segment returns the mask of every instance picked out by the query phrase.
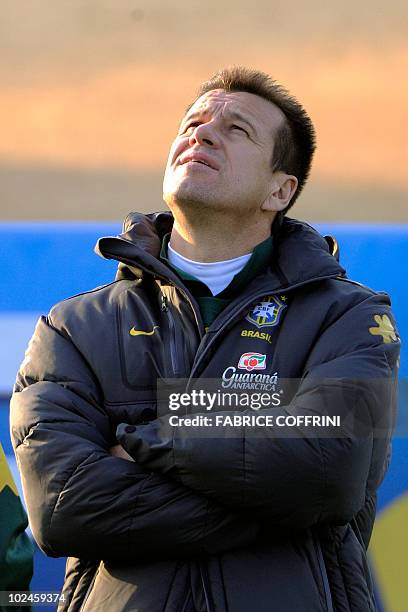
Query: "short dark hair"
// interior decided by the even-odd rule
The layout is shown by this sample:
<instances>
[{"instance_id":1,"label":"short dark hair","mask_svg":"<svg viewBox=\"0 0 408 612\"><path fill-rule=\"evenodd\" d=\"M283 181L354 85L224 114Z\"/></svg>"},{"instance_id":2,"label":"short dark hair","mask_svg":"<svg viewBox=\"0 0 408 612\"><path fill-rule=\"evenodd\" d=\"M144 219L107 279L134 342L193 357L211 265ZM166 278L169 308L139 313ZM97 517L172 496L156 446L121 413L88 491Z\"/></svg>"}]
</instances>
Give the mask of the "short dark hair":
<instances>
[{"instance_id":1,"label":"short dark hair","mask_svg":"<svg viewBox=\"0 0 408 612\"><path fill-rule=\"evenodd\" d=\"M302 190L309 175L313 156L316 146L315 129L309 116L301 104L283 87L264 72L239 66L233 66L219 71L208 80L202 83L198 90L196 100L204 94L215 89L222 89L228 92L241 91L257 95L273 103L284 113L286 120L279 129L275 137L275 144L272 159L272 171L281 170L298 178L298 187L284 213L292 206Z\"/></svg>"}]
</instances>

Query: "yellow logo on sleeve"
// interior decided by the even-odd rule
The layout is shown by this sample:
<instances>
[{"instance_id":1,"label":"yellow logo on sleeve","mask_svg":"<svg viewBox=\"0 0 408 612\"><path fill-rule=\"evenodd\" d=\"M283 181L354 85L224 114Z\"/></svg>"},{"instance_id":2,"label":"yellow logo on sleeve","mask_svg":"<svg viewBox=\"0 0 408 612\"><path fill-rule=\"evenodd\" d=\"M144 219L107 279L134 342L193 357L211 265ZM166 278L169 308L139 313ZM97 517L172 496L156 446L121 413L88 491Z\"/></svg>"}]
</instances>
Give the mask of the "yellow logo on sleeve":
<instances>
[{"instance_id":1,"label":"yellow logo on sleeve","mask_svg":"<svg viewBox=\"0 0 408 612\"><path fill-rule=\"evenodd\" d=\"M382 316L378 314L379 315L374 315L374 319L378 326L379 327L370 327L369 332L373 335L381 335L384 343L390 343L397 340L397 336L394 328L392 323L387 315Z\"/></svg>"}]
</instances>

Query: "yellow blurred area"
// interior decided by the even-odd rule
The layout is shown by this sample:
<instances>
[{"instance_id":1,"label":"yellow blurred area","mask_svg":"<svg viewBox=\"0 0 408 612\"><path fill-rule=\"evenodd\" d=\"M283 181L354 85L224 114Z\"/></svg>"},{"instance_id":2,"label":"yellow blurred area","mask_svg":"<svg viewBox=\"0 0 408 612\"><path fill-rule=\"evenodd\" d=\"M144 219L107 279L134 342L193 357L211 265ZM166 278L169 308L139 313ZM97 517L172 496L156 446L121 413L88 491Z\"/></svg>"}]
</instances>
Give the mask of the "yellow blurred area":
<instances>
[{"instance_id":1,"label":"yellow blurred area","mask_svg":"<svg viewBox=\"0 0 408 612\"><path fill-rule=\"evenodd\" d=\"M0 12L0 219L120 219L130 208L145 211L162 209L161 177L169 148L186 105L192 100L199 84L223 66L238 64L263 70L290 90L305 105L317 128L318 146L310 182L296 205L296 215L311 221L408 222L407 192L408 188L408 153L405 115L408 99L408 45L407 41L408 5L402 0L366 0L357 5L354 0L330 3L325 0L294 1L289 5L279 0L233 1L157 0L72 0L65 2L3 3Z\"/></svg>"},{"instance_id":2,"label":"yellow blurred area","mask_svg":"<svg viewBox=\"0 0 408 612\"><path fill-rule=\"evenodd\" d=\"M408 596L408 590L406 576L406 555L408 548L408 533L406 525L408 514L408 494L404 494L395 500L377 517L369 548L370 556L373 562L375 578L380 589L381 597L388 612L405 612L407 608Z\"/></svg>"},{"instance_id":3,"label":"yellow blurred area","mask_svg":"<svg viewBox=\"0 0 408 612\"><path fill-rule=\"evenodd\" d=\"M71 74L64 80L5 86L0 93L0 157L7 161L40 162L78 167L114 167L153 170L161 169L165 162L168 149L186 105L193 98L199 82L211 75L216 66L208 66L206 62L183 62L182 70L169 58L158 65L140 64L116 66L77 81ZM393 48L384 54L369 53L364 49L355 47L337 61L304 51L301 70L295 69L298 62L295 57L274 52L269 59L249 53L247 64L268 71L300 98L315 121L318 135L318 147L314 169L314 176L324 179L337 179L365 183L372 181L397 188L408 187L408 145L404 127L408 96L408 84L400 78L408 72L408 46Z\"/></svg>"}]
</instances>

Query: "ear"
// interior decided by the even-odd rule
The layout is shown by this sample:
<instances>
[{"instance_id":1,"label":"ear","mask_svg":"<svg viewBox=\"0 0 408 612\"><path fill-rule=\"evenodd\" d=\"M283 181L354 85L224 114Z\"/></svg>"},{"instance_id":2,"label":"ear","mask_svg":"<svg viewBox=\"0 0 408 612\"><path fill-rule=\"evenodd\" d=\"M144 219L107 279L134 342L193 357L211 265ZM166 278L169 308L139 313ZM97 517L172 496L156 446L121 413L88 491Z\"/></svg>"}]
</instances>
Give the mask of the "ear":
<instances>
[{"instance_id":1,"label":"ear","mask_svg":"<svg viewBox=\"0 0 408 612\"><path fill-rule=\"evenodd\" d=\"M298 179L293 175L289 175L281 171L278 171L272 174L271 189L267 197L263 202L261 206L261 210L272 212L278 212L286 208L290 202L298 186Z\"/></svg>"}]
</instances>

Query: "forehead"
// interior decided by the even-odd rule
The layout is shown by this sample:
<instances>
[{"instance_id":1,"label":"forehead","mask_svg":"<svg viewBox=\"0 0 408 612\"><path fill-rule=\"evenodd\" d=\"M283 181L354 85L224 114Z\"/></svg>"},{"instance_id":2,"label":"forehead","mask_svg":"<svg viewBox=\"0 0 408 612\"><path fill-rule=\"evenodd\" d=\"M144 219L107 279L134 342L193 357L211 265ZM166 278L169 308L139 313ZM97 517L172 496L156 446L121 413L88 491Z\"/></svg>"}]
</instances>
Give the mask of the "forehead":
<instances>
[{"instance_id":1,"label":"forehead","mask_svg":"<svg viewBox=\"0 0 408 612\"><path fill-rule=\"evenodd\" d=\"M187 113L186 116L197 113L210 116L223 115L227 115L236 112L256 121L257 123L275 127L279 127L285 119L283 112L273 103L257 95L251 93L238 91L230 92L220 89L215 89L204 94L197 99Z\"/></svg>"}]
</instances>

